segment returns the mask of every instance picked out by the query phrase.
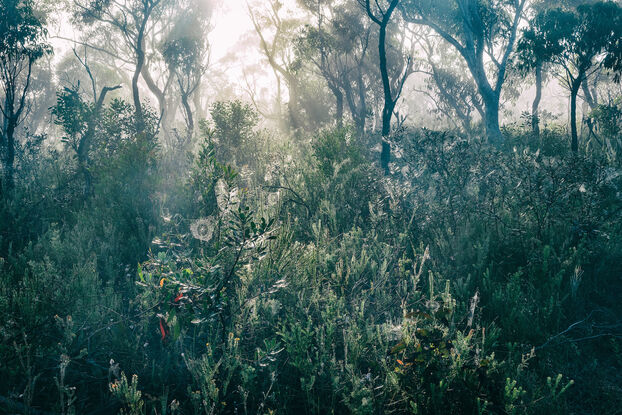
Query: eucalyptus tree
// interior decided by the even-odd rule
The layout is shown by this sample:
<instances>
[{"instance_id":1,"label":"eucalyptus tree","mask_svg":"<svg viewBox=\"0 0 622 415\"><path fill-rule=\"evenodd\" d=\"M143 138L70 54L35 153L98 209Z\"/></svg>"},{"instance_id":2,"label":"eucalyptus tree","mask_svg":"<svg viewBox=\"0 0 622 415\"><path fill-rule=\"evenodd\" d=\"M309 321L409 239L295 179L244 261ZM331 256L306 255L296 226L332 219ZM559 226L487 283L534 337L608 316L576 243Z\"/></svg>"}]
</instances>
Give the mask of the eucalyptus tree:
<instances>
[{"instance_id":1,"label":"eucalyptus tree","mask_svg":"<svg viewBox=\"0 0 622 415\"><path fill-rule=\"evenodd\" d=\"M397 9L402 0L392 0L383 2L375 1L373 6L369 0L359 0L369 19L378 26L378 66L380 71L383 91L382 128L382 147L380 159L381 168L388 174L391 154L390 134L391 130L391 122L396 105L401 95L406 80L412 71L412 59L410 55L404 58L403 65L398 66L398 70L390 74L389 69L388 48L391 40L389 26L398 19Z\"/></svg>"},{"instance_id":2,"label":"eucalyptus tree","mask_svg":"<svg viewBox=\"0 0 622 415\"><path fill-rule=\"evenodd\" d=\"M533 20L530 26L524 33L520 48L527 51L533 56L533 60L550 63L555 71L557 76L570 92L570 112L571 150L578 153L578 139L576 107L578 94L582 86L591 75L603 68L611 69L618 81L622 68L622 7L613 2L597 2L595 3L583 4L571 9L555 8L541 12Z\"/></svg>"},{"instance_id":3,"label":"eucalyptus tree","mask_svg":"<svg viewBox=\"0 0 622 415\"><path fill-rule=\"evenodd\" d=\"M295 53L292 46L296 35L296 30L302 25L296 17L283 17L283 4L277 0L270 0L267 7L263 9L263 13L249 4L248 11L254 29L260 40L260 49L274 73L278 82L282 78L286 83L289 97L287 107L289 123L292 128L296 129L302 126L301 91L302 87L301 82L294 69Z\"/></svg>"},{"instance_id":4,"label":"eucalyptus tree","mask_svg":"<svg viewBox=\"0 0 622 415\"><path fill-rule=\"evenodd\" d=\"M172 27L161 47L161 54L170 73L174 76L179 92L182 109L188 137L192 137L195 127L195 119L194 112L198 110L196 101L191 98L200 91L201 82L208 65L210 48L207 37L210 27L209 14L200 8L196 1L190 1L186 8L176 14ZM195 109L192 108L191 102L195 103Z\"/></svg>"},{"instance_id":5,"label":"eucalyptus tree","mask_svg":"<svg viewBox=\"0 0 622 415\"><path fill-rule=\"evenodd\" d=\"M458 51L466 63L481 96L484 106L485 124L489 141L496 143L503 143L503 136L500 131L499 118L500 99L508 68L515 46L519 26L523 18L527 0L492 0L484 2L477 0L403 0L401 9L407 21L428 26L435 31Z\"/></svg>"},{"instance_id":6,"label":"eucalyptus tree","mask_svg":"<svg viewBox=\"0 0 622 415\"><path fill-rule=\"evenodd\" d=\"M542 51L539 51L539 46L531 41L528 33L526 36L526 29L523 29L522 35L517 44L517 68L519 73L524 76L533 71L534 78L535 94L532 102L531 115L531 123L532 131L535 137L539 137L540 133L540 105L542 98L543 85L547 77L547 63L542 60ZM565 1L555 1L537 0L532 3L528 10L530 25L536 17L546 11L556 7L560 7L561 3L568 3Z\"/></svg>"},{"instance_id":7,"label":"eucalyptus tree","mask_svg":"<svg viewBox=\"0 0 622 415\"><path fill-rule=\"evenodd\" d=\"M521 73L526 75L533 70L535 78L535 96L532 102L531 123L532 131L535 136L539 138L540 132L540 116L539 109L542 96L542 91L544 79L544 69L545 63L542 59L538 44L529 40L529 34L525 33L517 45L518 58L518 68Z\"/></svg>"},{"instance_id":8,"label":"eucalyptus tree","mask_svg":"<svg viewBox=\"0 0 622 415\"><path fill-rule=\"evenodd\" d=\"M85 25L97 24L113 31L116 35L113 39L119 39L126 50L127 55L120 57L125 62L130 63L133 67L133 74L131 80L132 95L138 131L142 131L144 127L144 114L140 97L139 81L141 74L150 89L154 87L155 83L146 69L147 52L146 39L163 9L163 0L110 0L106 1L94 0L74 0L75 12L76 17ZM105 54L117 57L120 53L115 50L111 51L94 44L95 49L103 50ZM155 92L161 106L160 111L164 111L163 95L157 88Z\"/></svg>"},{"instance_id":9,"label":"eucalyptus tree","mask_svg":"<svg viewBox=\"0 0 622 415\"><path fill-rule=\"evenodd\" d=\"M29 0L3 0L0 4L0 85L2 89L0 93L0 152L3 156L4 181L7 193L11 194L14 187L14 178L16 151L16 129L23 121L28 111L29 99L34 64L45 55L51 53L51 48L46 40L47 34L43 21L36 15L33 2ZM3 187L0 180L0 195Z\"/></svg>"},{"instance_id":10,"label":"eucalyptus tree","mask_svg":"<svg viewBox=\"0 0 622 415\"><path fill-rule=\"evenodd\" d=\"M457 128L461 128L467 133L471 131L473 127L474 118L476 114L484 120L484 110L482 100L472 79L468 74L468 70L460 59L447 43L429 33L419 38L418 45L425 55L425 59L419 72L426 74L425 88L417 90L429 97L434 103L438 112L442 114Z\"/></svg>"},{"instance_id":11,"label":"eucalyptus tree","mask_svg":"<svg viewBox=\"0 0 622 415\"><path fill-rule=\"evenodd\" d=\"M341 8L337 8L331 22L334 28L334 33L340 41L341 50L346 59L347 69L342 80L346 101L358 133L362 135L366 130L367 121L371 114L377 110L374 100L374 95L381 87L381 77L378 68L378 48L373 46L378 45L378 34L374 28L375 24L371 21L365 13L361 13L360 2L346 2ZM399 75L404 62L401 50L390 49L388 55L388 63L391 67L391 72Z\"/></svg>"},{"instance_id":12,"label":"eucalyptus tree","mask_svg":"<svg viewBox=\"0 0 622 415\"><path fill-rule=\"evenodd\" d=\"M62 127L64 132L63 141L75 153L78 164L78 170L82 174L84 182L84 196L89 197L92 192L92 177L90 169L90 153L106 97L109 92L119 89L121 85L110 87L104 86L98 94L94 88L93 102L89 102L83 98L78 87L72 88L65 88L57 94L57 104L51 109L54 116L54 122ZM96 84L93 80L93 89Z\"/></svg>"},{"instance_id":13,"label":"eucalyptus tree","mask_svg":"<svg viewBox=\"0 0 622 415\"><path fill-rule=\"evenodd\" d=\"M297 41L297 52L305 59L311 61L317 72L325 80L335 99L335 118L337 125L342 125L346 105L350 113L358 134L364 134L366 122L370 109L370 92L380 83L375 65L376 57L370 44L374 41L370 21L361 12L357 2L349 1L338 3L322 0L300 0L301 5L313 16L313 22L305 26Z\"/></svg>"},{"instance_id":14,"label":"eucalyptus tree","mask_svg":"<svg viewBox=\"0 0 622 415\"><path fill-rule=\"evenodd\" d=\"M344 77L347 70L345 56L342 55L339 40L330 30L331 25L328 14L332 14L333 10L331 3L320 1L309 0L300 2L313 16L314 23L306 24L296 41L296 53L301 60L307 60L311 62L318 73L325 81L335 100L335 122L338 127L343 127L344 109L344 93L340 80ZM328 13L323 8L329 8Z\"/></svg>"}]
</instances>

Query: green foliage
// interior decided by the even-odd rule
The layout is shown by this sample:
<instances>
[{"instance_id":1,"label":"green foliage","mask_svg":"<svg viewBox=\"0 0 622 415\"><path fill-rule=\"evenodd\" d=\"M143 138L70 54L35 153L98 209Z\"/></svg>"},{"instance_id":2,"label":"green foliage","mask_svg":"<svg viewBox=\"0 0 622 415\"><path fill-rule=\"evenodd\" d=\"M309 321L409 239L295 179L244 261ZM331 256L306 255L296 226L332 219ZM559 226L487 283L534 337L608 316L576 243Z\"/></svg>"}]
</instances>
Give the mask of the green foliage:
<instances>
[{"instance_id":1,"label":"green foliage","mask_svg":"<svg viewBox=\"0 0 622 415\"><path fill-rule=\"evenodd\" d=\"M46 54L51 52L50 46L45 43L45 39L47 32L44 26L44 22L35 14L33 1L27 0L5 0L0 6L0 56L2 56L2 67L8 67L9 62L18 62L24 59L28 60L32 63ZM6 73L2 77L3 82L9 74Z\"/></svg>"},{"instance_id":2,"label":"green foliage","mask_svg":"<svg viewBox=\"0 0 622 415\"><path fill-rule=\"evenodd\" d=\"M571 72L577 72L583 74L595 64L595 58L602 59L598 63L616 71L616 62L620 61L620 51L617 47L622 9L615 2L601 1L590 4L582 4L574 10L565 10L560 8L546 9L538 14L534 19L529 29L525 30L519 49L525 54L525 62L533 65L535 61L546 62L552 62Z\"/></svg>"},{"instance_id":3,"label":"green foliage","mask_svg":"<svg viewBox=\"0 0 622 415\"><path fill-rule=\"evenodd\" d=\"M496 149L447 134L411 130L404 135L395 177L383 178L369 160L373 157L348 129L327 130L275 157L255 161L256 173L270 171L273 177L253 178L220 161L213 130L203 128L204 140L180 181L178 210L156 216L158 201L170 209L176 208L156 196L160 174L154 124L137 133L132 106L113 100L102 112L91 153L94 193L85 200L78 187L66 188L62 206L51 211L49 228L15 250L2 251L0 311L6 317L0 325L2 370L6 375L0 393L14 404L78 413L98 410L131 414L156 413L417 413L421 414L504 413L522 414L567 413L587 403L605 414L617 405L615 398L595 403L597 396L614 388L620 348L615 339L621 257L620 177L615 166L597 158L568 156L558 130L542 130L543 146L535 151L523 132L508 130L508 148ZM71 159L65 158L65 177L74 178ZM282 165L264 166L280 157ZM589 368L579 363L587 358L593 362Z\"/></svg>"},{"instance_id":4,"label":"green foliage","mask_svg":"<svg viewBox=\"0 0 622 415\"><path fill-rule=\"evenodd\" d=\"M333 231L337 233L349 231L353 226L362 226L369 218L374 208L382 210L386 194L383 189L377 173L370 164L361 146L356 140L354 133L350 129L324 130L315 136L311 143L311 159L306 161L306 165L293 167L294 170L304 169L304 173L300 175L290 173L296 180L289 180L290 172L284 171L283 189L294 197L290 199L301 214L306 214L307 227L301 227L308 237L311 232L311 225L319 220Z\"/></svg>"},{"instance_id":5,"label":"green foliage","mask_svg":"<svg viewBox=\"0 0 622 415\"><path fill-rule=\"evenodd\" d=\"M266 16L252 15L266 58L287 87L292 136L266 130L257 109L239 100L214 102L208 120L193 121L204 97L198 96L210 46L194 29L207 30L208 22L197 3L87 1L77 6L84 21L110 24L116 29L100 32L109 43L124 41L119 60L146 64L135 72L134 87L140 76L150 85L147 69L163 68L165 114L141 105L138 88L132 105L106 89L91 103L78 84L58 90L47 135L35 132L35 122L17 130L31 103L49 102L29 87L31 65L49 52L45 30L32 2L8 0L0 6L0 63L3 85L0 109L16 97L23 109L1 113L2 174L12 179L12 190L0 195L0 413L129 414L491 414L615 413L620 410L622 250L622 172L620 168L620 100L612 89L608 100L593 98L584 153L567 151L565 127L552 119L536 137L519 124L504 127L505 142L490 148L471 126L471 114L493 108L512 61L513 31L522 26L523 1L454 2L400 1L387 35L389 73L405 71L402 47L418 41L410 31L402 38L397 27L409 19L431 25L469 61L473 81L458 75L450 60L433 61L436 44L428 43L435 95L445 92L443 111L454 114L469 135L409 129L404 123L392 141L395 159L387 176L375 165L377 136L367 128L378 123L379 95L374 26L356 2L299 2L314 23L305 27L276 0ZM540 3L519 47L522 70L546 63L573 82L575 103L584 78L595 68L620 72L620 7L612 2L592 2L576 7L551 9ZM95 85L103 81L97 51L78 59ZM329 121L327 93L335 99L336 128L303 133ZM187 133L169 132L176 103L181 105ZM299 80L312 69L319 73L312 80ZM355 125L341 128L349 115Z\"/></svg>"},{"instance_id":6,"label":"green foliage","mask_svg":"<svg viewBox=\"0 0 622 415\"><path fill-rule=\"evenodd\" d=\"M205 134L205 138L200 145L198 153L195 158L187 185L190 194L192 198L190 205L195 206L196 212L190 212L202 216L207 216L212 214L218 209L216 191L216 186L221 179L229 186L233 184L238 174L230 165L217 162L215 146L211 138L212 131L208 127L203 124L201 128Z\"/></svg>"},{"instance_id":7,"label":"green foliage","mask_svg":"<svg viewBox=\"0 0 622 415\"><path fill-rule=\"evenodd\" d=\"M109 385L110 391L114 397L118 399L123 403L123 408L118 412L122 415L145 415L144 401L141 399L142 394L138 387L138 378L136 374L132 376L131 382L128 382L126 375L122 371L120 379Z\"/></svg>"},{"instance_id":8,"label":"green foliage","mask_svg":"<svg viewBox=\"0 0 622 415\"><path fill-rule=\"evenodd\" d=\"M246 163L251 159L250 154L244 154L245 152L252 151L254 132L257 126L258 120L258 115L254 109L248 104L243 103L238 100L225 102L219 101L214 104L211 109L211 115L213 123L213 138L218 141L217 149L220 161L234 161L242 165Z\"/></svg>"},{"instance_id":9,"label":"green foliage","mask_svg":"<svg viewBox=\"0 0 622 415\"><path fill-rule=\"evenodd\" d=\"M622 152L622 139L622 102L619 98L613 102L605 104L599 104L589 115L589 119L596 127L591 129L587 143L587 147L597 153L602 153L611 163L619 163Z\"/></svg>"},{"instance_id":10,"label":"green foliage","mask_svg":"<svg viewBox=\"0 0 622 415\"><path fill-rule=\"evenodd\" d=\"M77 148L76 138L83 134L88 127L89 118L92 117L92 109L84 102L77 89L66 88L57 94L57 106L52 108L52 114L55 118L55 122L62 127L67 136L62 139L66 142L73 141L72 145Z\"/></svg>"},{"instance_id":11,"label":"green foliage","mask_svg":"<svg viewBox=\"0 0 622 415\"><path fill-rule=\"evenodd\" d=\"M16 139L16 130L23 121L30 109L33 75L33 68L36 62L44 56L51 53L51 47L46 42L47 32L45 28L43 19L36 13L33 2L29 0L7 0L0 3L0 84L2 95L0 102L0 165L2 169L2 176L0 180L0 195L7 194L9 198L14 197L16 156L20 156L20 140Z\"/></svg>"}]
</instances>

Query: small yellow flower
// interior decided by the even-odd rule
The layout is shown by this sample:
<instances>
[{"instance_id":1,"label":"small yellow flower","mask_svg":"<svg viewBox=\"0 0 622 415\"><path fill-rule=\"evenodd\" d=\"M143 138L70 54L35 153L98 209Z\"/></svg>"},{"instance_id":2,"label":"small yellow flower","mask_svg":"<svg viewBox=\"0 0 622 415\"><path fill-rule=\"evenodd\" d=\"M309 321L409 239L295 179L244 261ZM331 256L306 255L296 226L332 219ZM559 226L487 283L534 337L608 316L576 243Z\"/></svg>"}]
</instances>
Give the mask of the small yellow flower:
<instances>
[{"instance_id":1,"label":"small yellow flower","mask_svg":"<svg viewBox=\"0 0 622 415\"><path fill-rule=\"evenodd\" d=\"M234 340L235 342L239 342L240 340L239 336L238 338L237 336Z\"/></svg>"},{"instance_id":2,"label":"small yellow flower","mask_svg":"<svg viewBox=\"0 0 622 415\"><path fill-rule=\"evenodd\" d=\"M159 283L159 286L162 287L163 287L165 279L166 278L162 278Z\"/></svg>"}]
</instances>

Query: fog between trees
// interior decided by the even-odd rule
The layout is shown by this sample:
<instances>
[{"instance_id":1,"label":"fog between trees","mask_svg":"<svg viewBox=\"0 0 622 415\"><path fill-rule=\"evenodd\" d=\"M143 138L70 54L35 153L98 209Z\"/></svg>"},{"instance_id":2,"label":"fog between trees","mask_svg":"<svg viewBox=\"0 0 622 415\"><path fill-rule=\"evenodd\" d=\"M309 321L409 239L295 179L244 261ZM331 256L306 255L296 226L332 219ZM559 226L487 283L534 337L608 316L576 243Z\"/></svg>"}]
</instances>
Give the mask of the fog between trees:
<instances>
[{"instance_id":1,"label":"fog between trees","mask_svg":"<svg viewBox=\"0 0 622 415\"><path fill-rule=\"evenodd\" d=\"M616 1L455 0L256 0L223 2L214 0L0 0L0 390L0 413L57 414L373 413L462 414L616 413L622 401L622 302L621 154L622 148L622 6Z\"/></svg>"}]
</instances>

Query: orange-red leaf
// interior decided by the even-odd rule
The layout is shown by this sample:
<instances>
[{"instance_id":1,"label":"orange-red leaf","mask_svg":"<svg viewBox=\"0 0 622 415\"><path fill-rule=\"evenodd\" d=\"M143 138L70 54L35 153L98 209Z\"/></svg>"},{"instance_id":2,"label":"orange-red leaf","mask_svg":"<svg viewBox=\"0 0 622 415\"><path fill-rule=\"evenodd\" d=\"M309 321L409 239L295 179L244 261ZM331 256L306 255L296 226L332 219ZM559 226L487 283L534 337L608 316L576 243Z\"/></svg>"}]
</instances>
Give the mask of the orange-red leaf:
<instances>
[{"instance_id":1,"label":"orange-red leaf","mask_svg":"<svg viewBox=\"0 0 622 415\"><path fill-rule=\"evenodd\" d=\"M161 333L162 340L164 340L166 338L166 334L167 334L166 330L164 326L162 318L160 318L159 323L159 325Z\"/></svg>"}]
</instances>

